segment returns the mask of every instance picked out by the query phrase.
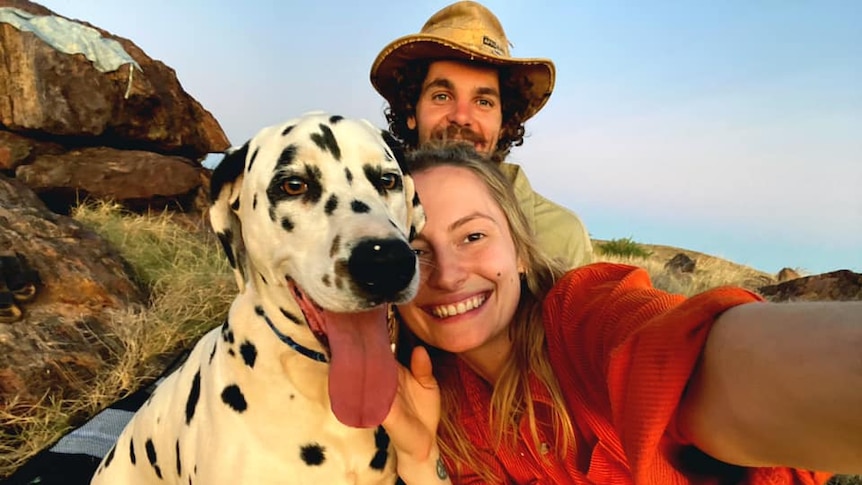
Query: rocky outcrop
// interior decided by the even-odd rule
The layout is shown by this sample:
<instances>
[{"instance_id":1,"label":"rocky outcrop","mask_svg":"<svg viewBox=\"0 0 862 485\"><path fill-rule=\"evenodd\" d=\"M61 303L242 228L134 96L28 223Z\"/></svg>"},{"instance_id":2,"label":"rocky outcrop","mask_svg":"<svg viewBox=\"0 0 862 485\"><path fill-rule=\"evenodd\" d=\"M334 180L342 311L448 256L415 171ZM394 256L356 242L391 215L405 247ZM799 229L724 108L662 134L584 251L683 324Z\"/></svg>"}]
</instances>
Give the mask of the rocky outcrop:
<instances>
[{"instance_id":1,"label":"rocky outcrop","mask_svg":"<svg viewBox=\"0 0 862 485\"><path fill-rule=\"evenodd\" d=\"M803 277L759 288L758 292L768 300L777 302L788 301L835 301L862 300L862 274L846 270L839 270L833 272Z\"/></svg>"},{"instance_id":2,"label":"rocky outcrop","mask_svg":"<svg viewBox=\"0 0 862 485\"><path fill-rule=\"evenodd\" d=\"M67 214L71 205L88 198L117 201L134 210L171 207L187 210L195 206L194 200L209 172L199 164L205 155L224 151L229 145L226 135L211 114L183 90L173 70L159 61L150 58L132 42L82 21L67 19L37 4L22 0L0 0L0 173L17 178L32 188L55 211Z\"/></svg>"},{"instance_id":3,"label":"rocky outcrop","mask_svg":"<svg viewBox=\"0 0 862 485\"><path fill-rule=\"evenodd\" d=\"M18 255L38 276L38 291L32 301L16 302L22 314L18 320L0 323L0 402L35 402L48 391L60 399L69 397L100 369L109 364L119 349L112 347L111 334L115 333L113 314L118 311L127 311L144 302L146 295L130 278L121 259L104 240L72 219L49 211L29 189L17 181L0 175L0 254L7 256ZM4 268L4 278L14 276Z\"/></svg>"},{"instance_id":4,"label":"rocky outcrop","mask_svg":"<svg viewBox=\"0 0 862 485\"><path fill-rule=\"evenodd\" d=\"M0 122L9 131L25 134L35 133L89 145L139 149L197 159L210 152L220 152L229 146L226 136L212 115L182 89L174 71L159 61L151 59L133 42L81 21L71 21L31 2L0 0L0 8L5 8L7 22L0 22ZM91 50L76 54L65 53L62 49L75 41L78 34L93 44L118 47L128 56L117 55L112 63L104 61L106 50Z\"/></svg>"}]
</instances>

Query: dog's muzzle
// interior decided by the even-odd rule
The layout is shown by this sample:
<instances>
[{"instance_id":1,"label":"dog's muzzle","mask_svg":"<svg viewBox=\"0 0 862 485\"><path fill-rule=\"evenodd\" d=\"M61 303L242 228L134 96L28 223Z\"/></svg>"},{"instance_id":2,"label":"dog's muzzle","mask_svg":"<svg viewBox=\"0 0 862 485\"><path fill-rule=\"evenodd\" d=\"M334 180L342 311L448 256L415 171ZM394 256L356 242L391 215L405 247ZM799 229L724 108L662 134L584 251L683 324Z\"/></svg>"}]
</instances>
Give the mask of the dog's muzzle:
<instances>
[{"instance_id":1,"label":"dog's muzzle","mask_svg":"<svg viewBox=\"0 0 862 485\"><path fill-rule=\"evenodd\" d=\"M416 273L416 255L407 243L399 239L367 239L355 246L348 261L348 270L351 276L363 291L375 299L382 301L395 301L400 293L410 285Z\"/></svg>"}]
</instances>

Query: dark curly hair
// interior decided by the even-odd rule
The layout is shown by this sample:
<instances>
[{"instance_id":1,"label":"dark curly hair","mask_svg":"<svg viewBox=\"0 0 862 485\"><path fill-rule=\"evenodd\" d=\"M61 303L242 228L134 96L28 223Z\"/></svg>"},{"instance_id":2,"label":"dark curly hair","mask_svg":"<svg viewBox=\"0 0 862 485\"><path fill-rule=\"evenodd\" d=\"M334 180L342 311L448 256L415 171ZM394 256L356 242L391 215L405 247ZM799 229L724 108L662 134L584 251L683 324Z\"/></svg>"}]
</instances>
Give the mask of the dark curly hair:
<instances>
[{"instance_id":1,"label":"dark curly hair","mask_svg":"<svg viewBox=\"0 0 862 485\"><path fill-rule=\"evenodd\" d=\"M384 111L391 134L409 149L418 148L418 130L411 130L407 125L407 121L411 116L415 116L416 108L431 60L417 60L394 71L395 90L397 98L388 100L389 105ZM487 65L499 71L502 117L502 125L499 139L494 151L489 158L496 162L502 162L510 152L511 148L522 145L525 132L524 121L524 114L529 106L528 93L532 84L526 77L516 79L506 67Z\"/></svg>"}]
</instances>

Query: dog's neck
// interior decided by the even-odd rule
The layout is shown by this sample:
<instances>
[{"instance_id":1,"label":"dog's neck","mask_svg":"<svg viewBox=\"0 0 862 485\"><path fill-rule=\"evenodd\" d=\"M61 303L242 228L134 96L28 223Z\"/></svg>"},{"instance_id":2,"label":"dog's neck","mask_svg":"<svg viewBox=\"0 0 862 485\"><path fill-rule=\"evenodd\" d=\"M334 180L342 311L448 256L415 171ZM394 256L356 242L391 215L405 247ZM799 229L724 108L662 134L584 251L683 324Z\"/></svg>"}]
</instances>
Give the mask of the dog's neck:
<instances>
[{"instance_id":1,"label":"dog's neck","mask_svg":"<svg viewBox=\"0 0 862 485\"><path fill-rule=\"evenodd\" d=\"M314 336L299 305L288 286L267 284L258 276L254 276L251 280L246 282L245 297L252 301L256 316L260 323L268 328L274 338L293 351L319 362L327 362L326 354L322 345Z\"/></svg>"}]
</instances>

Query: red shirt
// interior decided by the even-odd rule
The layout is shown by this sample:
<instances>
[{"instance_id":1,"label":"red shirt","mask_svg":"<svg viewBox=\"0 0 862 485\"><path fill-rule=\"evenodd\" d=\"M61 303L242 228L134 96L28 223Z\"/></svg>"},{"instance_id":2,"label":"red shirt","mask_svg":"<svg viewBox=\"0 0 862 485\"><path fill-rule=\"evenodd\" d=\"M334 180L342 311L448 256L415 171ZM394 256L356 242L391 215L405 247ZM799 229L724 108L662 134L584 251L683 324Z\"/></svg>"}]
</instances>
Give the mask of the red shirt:
<instances>
[{"instance_id":1,"label":"red shirt","mask_svg":"<svg viewBox=\"0 0 862 485\"><path fill-rule=\"evenodd\" d=\"M575 425L578 451L569 450L565 460L559 460L549 416L550 402L548 393L534 376L529 383L536 399L541 449L535 449L526 418L522 420L517 448L495 447L488 421L491 386L455 357L445 358L438 367L440 379L465 390L458 419L477 449L479 458L513 484L784 484L811 485L825 482L831 475L784 468L742 468L713 460L686 443L674 430L674 412L704 345L711 325L720 313L734 306L761 300L757 295L741 288L718 288L688 299L652 288L647 272L630 266L601 263L572 270L557 283L544 302L544 323L547 335L549 356ZM483 483L474 473L452 475L457 483Z\"/></svg>"}]
</instances>

